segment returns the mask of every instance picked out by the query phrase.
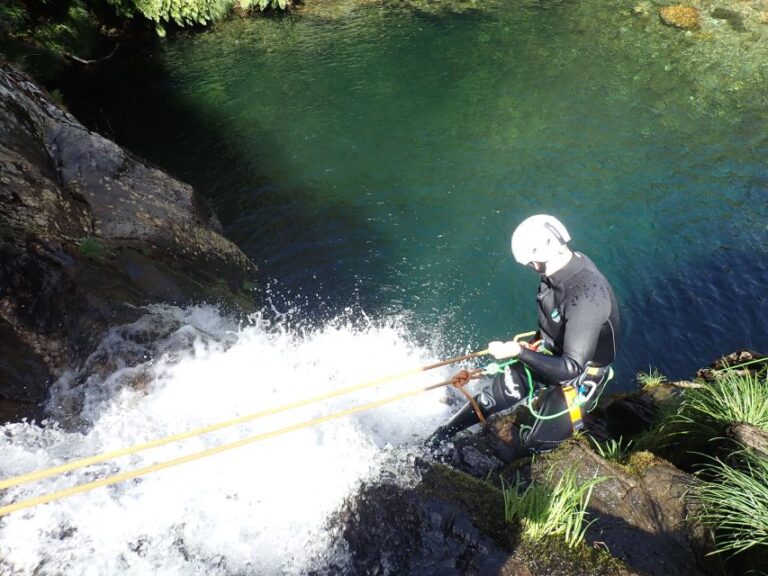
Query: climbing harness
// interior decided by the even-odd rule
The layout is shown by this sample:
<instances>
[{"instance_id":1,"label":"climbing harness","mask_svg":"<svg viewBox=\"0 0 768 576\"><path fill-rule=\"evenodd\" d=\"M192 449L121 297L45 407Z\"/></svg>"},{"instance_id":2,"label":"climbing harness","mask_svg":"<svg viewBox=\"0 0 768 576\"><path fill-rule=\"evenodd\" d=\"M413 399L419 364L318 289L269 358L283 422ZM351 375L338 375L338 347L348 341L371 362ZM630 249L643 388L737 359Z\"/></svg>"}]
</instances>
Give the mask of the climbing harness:
<instances>
[{"instance_id":1,"label":"climbing harness","mask_svg":"<svg viewBox=\"0 0 768 576\"><path fill-rule=\"evenodd\" d=\"M536 420L554 420L569 413L574 431L584 429L582 407L592 400L600 384L604 385L613 378L614 374L612 367L608 367L606 375L606 368L589 367L572 383L562 387L566 402L567 408L554 414L548 415L538 413L533 406L535 397L533 377L529 368L523 364L528 386L528 394L525 402L530 413ZM485 371L486 375L493 376L501 372L507 367L520 362L517 358L500 363L491 363L487 365ZM605 381L600 382L594 380L604 377ZM540 340L536 345L541 352ZM593 409L596 404L599 397L593 402Z\"/></svg>"}]
</instances>

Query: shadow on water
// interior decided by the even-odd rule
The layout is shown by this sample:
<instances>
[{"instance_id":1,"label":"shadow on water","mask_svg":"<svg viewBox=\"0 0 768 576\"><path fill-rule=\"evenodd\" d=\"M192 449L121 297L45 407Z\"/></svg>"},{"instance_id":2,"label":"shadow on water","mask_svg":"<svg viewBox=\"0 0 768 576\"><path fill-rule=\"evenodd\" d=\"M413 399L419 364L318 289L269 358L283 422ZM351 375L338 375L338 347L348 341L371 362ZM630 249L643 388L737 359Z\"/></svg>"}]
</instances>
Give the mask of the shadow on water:
<instances>
[{"instance_id":1,"label":"shadow on water","mask_svg":"<svg viewBox=\"0 0 768 576\"><path fill-rule=\"evenodd\" d=\"M193 186L221 220L226 234L256 263L262 274L254 280L255 288L278 315L296 304L312 312L302 320L320 324L354 304L376 306L375 298L365 303L359 301L360 270L384 267L383 250L372 251L372 256L354 271L344 264L338 254L354 253L356 243L383 242L365 223L338 206L310 207L311 189L293 187L265 178L262 167L268 150L270 169L275 169L275 151L281 149L267 130L251 131L249 138L253 145L246 150L238 146L220 119L185 103L174 86L163 63L161 41L145 40L122 48L115 57L97 67L74 70L59 83L68 109L87 127L100 133ZM270 290L271 283L277 280L291 288Z\"/></svg>"},{"instance_id":2,"label":"shadow on water","mask_svg":"<svg viewBox=\"0 0 768 576\"><path fill-rule=\"evenodd\" d=\"M655 280L648 292L632 291L624 297L633 304L624 317L624 337L618 368L625 380L635 375L629 371L654 367L672 379L692 378L696 370L730 352L745 348L764 352L768 347L768 293L765 288L768 284L768 244L758 241L749 252L741 248L723 249L711 254L709 258L677 267L667 262L654 273ZM723 294L728 295L723 303Z\"/></svg>"}]
</instances>

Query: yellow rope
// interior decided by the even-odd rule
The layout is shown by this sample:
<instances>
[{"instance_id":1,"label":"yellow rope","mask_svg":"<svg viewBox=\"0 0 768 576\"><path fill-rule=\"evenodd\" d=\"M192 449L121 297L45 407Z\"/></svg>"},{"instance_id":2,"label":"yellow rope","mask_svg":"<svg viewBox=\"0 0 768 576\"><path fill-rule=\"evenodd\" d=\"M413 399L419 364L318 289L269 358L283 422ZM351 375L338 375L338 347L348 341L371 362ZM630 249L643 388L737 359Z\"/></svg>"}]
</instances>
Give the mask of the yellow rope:
<instances>
[{"instance_id":1,"label":"yellow rope","mask_svg":"<svg viewBox=\"0 0 768 576\"><path fill-rule=\"evenodd\" d=\"M0 516L61 499L73 495L138 477L271 438L394 402L453 383L454 378L439 383L406 392L366 404L257 435L142 468L110 476L94 481L0 507ZM487 354L489 350L483 350L377 379L263 411L130 447L66 463L58 466L10 478L0 482L0 489L4 489L119 457L127 455L239 424L359 390L472 358ZM513 338L517 340L530 334L520 334Z\"/></svg>"},{"instance_id":2,"label":"yellow rope","mask_svg":"<svg viewBox=\"0 0 768 576\"><path fill-rule=\"evenodd\" d=\"M360 384L340 389L280 406L245 415L226 421L214 424L140 444L72 461L56 466L5 479L0 482L0 489L4 489L78 469L87 466L150 449L178 441L205 434L279 413L375 386L383 383L417 374L422 372L486 354L487 350L476 352L451 358L447 360L386 376Z\"/></svg>"},{"instance_id":3,"label":"yellow rope","mask_svg":"<svg viewBox=\"0 0 768 576\"><path fill-rule=\"evenodd\" d=\"M252 436L236 441L142 468L117 474L94 481L21 501L0 508L0 517L17 511L58 500L77 494L142 476L161 470L210 456L260 441L319 424L391 403L453 383L452 379L446 381L402 393L362 405L303 422L281 428L273 431Z\"/></svg>"}]
</instances>

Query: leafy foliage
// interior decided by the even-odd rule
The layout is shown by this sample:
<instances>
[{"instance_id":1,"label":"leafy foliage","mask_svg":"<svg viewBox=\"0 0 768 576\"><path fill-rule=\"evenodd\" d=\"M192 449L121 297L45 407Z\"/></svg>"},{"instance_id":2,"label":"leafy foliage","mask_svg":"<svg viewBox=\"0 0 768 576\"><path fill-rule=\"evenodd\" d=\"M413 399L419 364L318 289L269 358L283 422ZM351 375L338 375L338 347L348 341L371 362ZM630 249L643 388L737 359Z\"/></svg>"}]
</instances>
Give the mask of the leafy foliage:
<instances>
[{"instance_id":1,"label":"leafy foliage","mask_svg":"<svg viewBox=\"0 0 768 576\"><path fill-rule=\"evenodd\" d=\"M602 481L602 478L594 478L586 482L578 480L575 470L569 469L564 472L553 487L550 486L554 470L549 470L546 484L532 484L522 491L519 480L508 486L502 484L506 520L510 523L518 520L522 527L524 537L534 540L540 540L549 536L561 537L570 548L582 543L589 524L585 522L586 508L595 485Z\"/></svg>"},{"instance_id":2,"label":"leafy foliage","mask_svg":"<svg viewBox=\"0 0 768 576\"><path fill-rule=\"evenodd\" d=\"M7 34L23 28L29 23L29 14L25 6L17 0L8 0L0 5L0 33Z\"/></svg>"},{"instance_id":3,"label":"leafy foliage","mask_svg":"<svg viewBox=\"0 0 768 576\"><path fill-rule=\"evenodd\" d=\"M171 23L181 26L200 25L206 25L221 18L231 11L235 4L241 11L248 11L255 8L263 11L269 8L278 9L286 9L290 4L290 0L107 0L120 15L127 17L138 13L156 23L158 33L162 36L165 34L165 25Z\"/></svg>"},{"instance_id":4,"label":"leafy foliage","mask_svg":"<svg viewBox=\"0 0 768 576\"><path fill-rule=\"evenodd\" d=\"M698 519L712 527L716 534L719 553L728 552L737 553L756 546L768 547L768 460L748 451L742 451L744 467L734 467L718 459L714 459L697 474L709 479L691 487L690 497L701 504L701 511L696 515Z\"/></svg>"},{"instance_id":5,"label":"leafy foliage","mask_svg":"<svg viewBox=\"0 0 768 576\"><path fill-rule=\"evenodd\" d=\"M69 55L87 56L92 41L96 36L97 22L89 10L88 0L39 0L35 2L20 0L4 0L0 5L0 52L5 58L34 73L44 76L53 76L64 60L62 56Z\"/></svg>"},{"instance_id":6,"label":"leafy foliage","mask_svg":"<svg viewBox=\"0 0 768 576\"><path fill-rule=\"evenodd\" d=\"M288 8L291 4L290 0L239 0L240 6L244 9L256 8L263 11L269 8L274 8L284 10Z\"/></svg>"}]
</instances>

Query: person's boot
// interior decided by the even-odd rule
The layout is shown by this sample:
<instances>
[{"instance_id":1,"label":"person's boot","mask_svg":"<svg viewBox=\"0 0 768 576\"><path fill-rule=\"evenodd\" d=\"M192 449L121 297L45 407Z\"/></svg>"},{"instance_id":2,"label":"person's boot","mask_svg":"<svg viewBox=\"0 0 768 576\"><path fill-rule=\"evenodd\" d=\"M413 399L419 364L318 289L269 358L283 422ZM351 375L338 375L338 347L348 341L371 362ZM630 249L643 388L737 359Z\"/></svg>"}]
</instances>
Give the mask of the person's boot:
<instances>
[{"instance_id":1,"label":"person's boot","mask_svg":"<svg viewBox=\"0 0 768 576\"><path fill-rule=\"evenodd\" d=\"M431 448L435 448L451 438L457 433L481 421L469 401L444 425L437 428L433 434L426 440L425 445ZM483 392L474 397L482 412L484 417L488 416L493 403L492 398Z\"/></svg>"}]
</instances>

